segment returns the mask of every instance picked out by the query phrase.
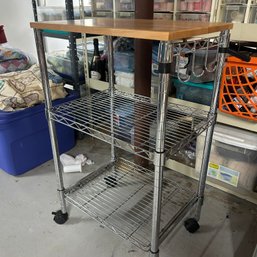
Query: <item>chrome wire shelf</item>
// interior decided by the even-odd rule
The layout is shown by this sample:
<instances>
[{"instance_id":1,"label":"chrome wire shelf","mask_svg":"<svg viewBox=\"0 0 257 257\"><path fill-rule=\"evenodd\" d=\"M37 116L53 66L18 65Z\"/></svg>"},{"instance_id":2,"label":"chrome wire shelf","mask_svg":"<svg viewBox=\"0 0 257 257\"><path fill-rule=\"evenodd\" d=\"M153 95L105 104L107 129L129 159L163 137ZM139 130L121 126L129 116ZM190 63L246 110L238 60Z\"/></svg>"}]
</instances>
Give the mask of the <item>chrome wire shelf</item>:
<instances>
[{"instance_id":1,"label":"chrome wire shelf","mask_svg":"<svg viewBox=\"0 0 257 257\"><path fill-rule=\"evenodd\" d=\"M87 214L123 238L128 240L143 250L148 251L150 246L152 213L153 203L154 177L154 172L139 166L127 160L120 158L116 162L112 163L101 169L88 175L70 188L65 190L65 194L67 201L74 205ZM162 199L161 235L170 223L171 220L178 216L182 209L186 208L189 202L196 199L193 192L178 185L172 180L167 178L164 172Z\"/></svg>"},{"instance_id":2,"label":"chrome wire shelf","mask_svg":"<svg viewBox=\"0 0 257 257\"><path fill-rule=\"evenodd\" d=\"M153 154L155 150L155 144L157 109L156 105L150 98L138 95L134 95L127 93L115 90L114 99L114 142L115 146L129 151L149 160L153 160ZM111 143L111 116L110 105L111 101L109 90L93 94L91 98L87 97L81 98L52 108L51 113L51 119L95 137L106 142ZM169 104L167 114L167 123L165 146L166 156L169 157L178 151L206 129L214 121L213 117L208 117L208 112L185 106L176 104Z\"/></svg>"}]
</instances>

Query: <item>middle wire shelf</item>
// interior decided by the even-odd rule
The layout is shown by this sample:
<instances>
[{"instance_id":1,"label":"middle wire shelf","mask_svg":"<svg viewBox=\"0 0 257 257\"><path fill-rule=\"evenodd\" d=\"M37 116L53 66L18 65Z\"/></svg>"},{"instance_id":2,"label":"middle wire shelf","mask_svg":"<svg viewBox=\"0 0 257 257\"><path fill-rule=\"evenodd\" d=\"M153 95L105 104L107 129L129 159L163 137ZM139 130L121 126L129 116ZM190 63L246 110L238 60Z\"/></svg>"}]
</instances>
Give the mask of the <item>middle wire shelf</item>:
<instances>
[{"instance_id":1,"label":"middle wire shelf","mask_svg":"<svg viewBox=\"0 0 257 257\"><path fill-rule=\"evenodd\" d=\"M113 112L113 121L114 145L120 148L135 154L149 160L153 160L155 148L155 138L157 127L156 118L157 120L157 103L153 99L139 95L126 93L116 90L114 91ZM111 125L111 95L109 90L94 93L91 97L85 97L52 107L50 111L51 115L51 119L111 144L112 137L111 134L112 123ZM167 113L166 128L165 149L167 158L171 157L182 148L193 140L214 122L214 117L209 115L208 112L194 108L177 104L169 103Z\"/></svg>"}]
</instances>

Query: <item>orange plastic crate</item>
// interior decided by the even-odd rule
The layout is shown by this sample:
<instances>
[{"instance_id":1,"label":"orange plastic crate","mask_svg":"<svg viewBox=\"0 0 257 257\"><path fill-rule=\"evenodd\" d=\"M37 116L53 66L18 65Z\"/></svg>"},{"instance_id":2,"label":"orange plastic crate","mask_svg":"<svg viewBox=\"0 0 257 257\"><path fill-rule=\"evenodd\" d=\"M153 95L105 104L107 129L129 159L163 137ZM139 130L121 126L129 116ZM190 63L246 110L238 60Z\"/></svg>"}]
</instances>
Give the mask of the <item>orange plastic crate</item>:
<instances>
[{"instance_id":1,"label":"orange plastic crate","mask_svg":"<svg viewBox=\"0 0 257 257\"><path fill-rule=\"evenodd\" d=\"M257 121L257 57L252 57L250 62L244 62L239 59L235 57L228 57L223 72L220 91L219 106L219 110L226 113L239 117L246 119Z\"/></svg>"}]
</instances>

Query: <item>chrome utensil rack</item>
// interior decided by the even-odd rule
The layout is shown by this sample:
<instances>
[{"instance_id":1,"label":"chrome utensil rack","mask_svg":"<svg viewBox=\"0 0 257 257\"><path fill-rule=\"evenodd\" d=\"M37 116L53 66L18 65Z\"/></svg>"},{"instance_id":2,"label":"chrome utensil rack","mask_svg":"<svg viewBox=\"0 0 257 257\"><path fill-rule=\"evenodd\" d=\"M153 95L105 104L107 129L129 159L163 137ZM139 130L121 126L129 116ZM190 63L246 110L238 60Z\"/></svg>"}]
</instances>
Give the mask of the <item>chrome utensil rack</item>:
<instances>
[{"instance_id":1,"label":"chrome utensil rack","mask_svg":"<svg viewBox=\"0 0 257 257\"><path fill-rule=\"evenodd\" d=\"M184 42L161 41L158 55L160 78L160 85L157 100L142 96L126 93L116 90L114 86L113 61L113 47L112 36L108 36L109 62L109 90L101 92L53 107L50 95L42 34L39 29L35 29L36 40L46 101L46 113L48 119L61 207L55 214L54 220L61 225L68 220L66 201L75 206L123 238L127 239L142 249L149 252L152 257L159 257L159 246L169 233L195 205L195 214L184 223L187 230L192 233L198 230L200 216L204 193L211 144L216 115L219 84L225 59L224 52L218 54L219 48L227 48L229 41L229 30L227 29L221 32L219 37ZM173 58L174 47L180 50L174 55L178 62L183 49L190 51L194 54L196 47L206 49L206 61L208 57L208 49L217 47L217 62L215 83L210 111L207 112L176 104L168 103L168 89L170 82L170 69ZM109 164L88 175L71 187L65 188L64 186L54 122L59 122L111 144L111 156ZM200 178L197 189L192 191L168 178L163 171L165 160L192 140L205 130L207 130ZM116 146L149 160L153 163L154 169L147 169L123 158L117 158L115 154ZM208 71L205 63L203 69Z\"/></svg>"}]
</instances>

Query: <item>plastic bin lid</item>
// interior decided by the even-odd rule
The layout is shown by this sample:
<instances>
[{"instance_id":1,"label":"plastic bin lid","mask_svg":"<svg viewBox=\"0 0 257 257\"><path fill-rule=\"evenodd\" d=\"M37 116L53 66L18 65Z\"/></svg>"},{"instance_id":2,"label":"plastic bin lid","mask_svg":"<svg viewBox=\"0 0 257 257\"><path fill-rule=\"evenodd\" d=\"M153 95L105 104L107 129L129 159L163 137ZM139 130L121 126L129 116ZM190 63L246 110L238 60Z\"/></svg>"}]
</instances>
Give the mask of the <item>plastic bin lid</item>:
<instances>
[{"instance_id":1,"label":"plastic bin lid","mask_svg":"<svg viewBox=\"0 0 257 257\"><path fill-rule=\"evenodd\" d=\"M42 103L34 106L28 107L21 110L11 111L4 111L0 110L0 130L2 125L6 125L12 122L23 119L23 118L30 117L40 112L44 112L44 107L45 107L44 103ZM77 98L79 94L76 91L72 91L64 98L57 99L53 101L53 106L64 103L64 102L76 99Z\"/></svg>"},{"instance_id":2,"label":"plastic bin lid","mask_svg":"<svg viewBox=\"0 0 257 257\"><path fill-rule=\"evenodd\" d=\"M199 83L195 83L190 81L184 82L179 81L179 79L174 79L175 86L184 85L195 87L202 88L206 89L213 90L214 84L214 82Z\"/></svg>"},{"instance_id":3,"label":"plastic bin lid","mask_svg":"<svg viewBox=\"0 0 257 257\"><path fill-rule=\"evenodd\" d=\"M238 147L247 149L257 151L257 137L255 133L254 132L250 132L245 130L224 125L216 124L214 132L214 140L221 142L225 144L232 145Z\"/></svg>"}]
</instances>

